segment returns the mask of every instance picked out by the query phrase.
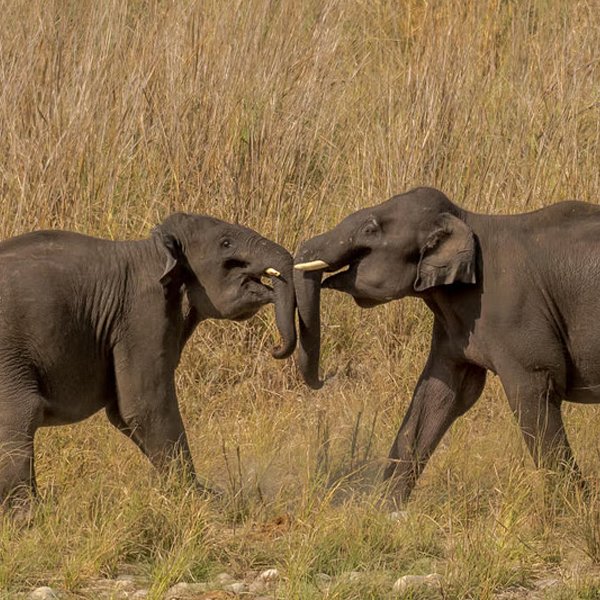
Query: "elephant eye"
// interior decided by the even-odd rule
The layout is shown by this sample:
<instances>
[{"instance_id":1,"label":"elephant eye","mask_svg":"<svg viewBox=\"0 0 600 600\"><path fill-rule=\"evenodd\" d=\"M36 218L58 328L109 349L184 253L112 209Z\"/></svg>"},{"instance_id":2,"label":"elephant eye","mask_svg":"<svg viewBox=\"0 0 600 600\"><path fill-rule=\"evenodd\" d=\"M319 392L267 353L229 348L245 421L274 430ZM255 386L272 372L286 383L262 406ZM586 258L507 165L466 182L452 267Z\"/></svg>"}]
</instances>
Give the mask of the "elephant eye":
<instances>
[{"instance_id":1,"label":"elephant eye","mask_svg":"<svg viewBox=\"0 0 600 600\"><path fill-rule=\"evenodd\" d=\"M375 222L374 220L369 222L365 225L362 232L368 235L376 233L379 231L379 227L376 221Z\"/></svg>"},{"instance_id":2,"label":"elephant eye","mask_svg":"<svg viewBox=\"0 0 600 600\"><path fill-rule=\"evenodd\" d=\"M223 248L227 248L231 247L231 241L227 239L221 241L221 245Z\"/></svg>"}]
</instances>

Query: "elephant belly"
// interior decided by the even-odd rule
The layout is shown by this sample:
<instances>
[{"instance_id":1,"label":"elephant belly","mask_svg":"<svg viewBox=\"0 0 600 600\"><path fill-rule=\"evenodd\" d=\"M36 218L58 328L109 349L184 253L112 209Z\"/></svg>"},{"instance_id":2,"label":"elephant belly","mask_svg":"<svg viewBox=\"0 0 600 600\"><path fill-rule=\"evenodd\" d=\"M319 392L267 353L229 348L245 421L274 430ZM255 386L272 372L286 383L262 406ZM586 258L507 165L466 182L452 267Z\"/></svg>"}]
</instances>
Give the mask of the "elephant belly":
<instances>
[{"instance_id":1,"label":"elephant belly","mask_svg":"<svg viewBox=\"0 0 600 600\"><path fill-rule=\"evenodd\" d=\"M105 378L97 374L89 378L76 375L68 381L49 380L48 385L48 390L46 394L42 426L51 426L75 423L85 419L102 409L114 397L114 393Z\"/></svg>"},{"instance_id":2,"label":"elephant belly","mask_svg":"<svg viewBox=\"0 0 600 600\"><path fill-rule=\"evenodd\" d=\"M42 408L40 426L49 426L69 424L83 420L101 409L115 399L115 388L110 368L98 361L89 361L85 369L66 368L62 365L45 365L33 364L20 353L17 357L12 349L10 353L0 347L0 407L12 407L16 414L29 414L36 404Z\"/></svg>"},{"instance_id":3,"label":"elephant belly","mask_svg":"<svg viewBox=\"0 0 600 600\"><path fill-rule=\"evenodd\" d=\"M566 401L585 404L591 404L600 403L600 383L588 383L578 382L568 391Z\"/></svg>"},{"instance_id":4,"label":"elephant belly","mask_svg":"<svg viewBox=\"0 0 600 600\"><path fill-rule=\"evenodd\" d=\"M600 347L595 348L593 344L576 346L571 352L572 366L569 371L568 384L566 396L567 400L580 403L600 403Z\"/></svg>"},{"instance_id":5,"label":"elephant belly","mask_svg":"<svg viewBox=\"0 0 600 600\"><path fill-rule=\"evenodd\" d=\"M600 378L597 373L586 373L582 374L578 373L570 380L565 399L568 401L580 403L600 403Z\"/></svg>"},{"instance_id":6,"label":"elephant belly","mask_svg":"<svg viewBox=\"0 0 600 600\"><path fill-rule=\"evenodd\" d=\"M97 412L114 399L115 395L114 377L109 361L97 356L92 352L86 352L80 347L78 352L70 353L54 364L46 365L38 370L39 376L39 388L45 400L42 426L49 426L73 423L83 420Z\"/></svg>"}]
</instances>

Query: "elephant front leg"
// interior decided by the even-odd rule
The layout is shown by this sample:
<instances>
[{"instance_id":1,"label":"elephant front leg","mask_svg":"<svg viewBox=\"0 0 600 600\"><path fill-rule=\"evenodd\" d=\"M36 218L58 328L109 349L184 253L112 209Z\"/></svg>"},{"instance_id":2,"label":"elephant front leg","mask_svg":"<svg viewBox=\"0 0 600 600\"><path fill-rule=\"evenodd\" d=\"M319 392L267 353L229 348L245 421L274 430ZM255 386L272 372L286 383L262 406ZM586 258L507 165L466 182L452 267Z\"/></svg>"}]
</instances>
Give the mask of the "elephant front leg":
<instances>
[{"instance_id":1,"label":"elephant front leg","mask_svg":"<svg viewBox=\"0 0 600 600\"><path fill-rule=\"evenodd\" d=\"M196 482L196 477L191 454L176 398L174 379L174 365L161 364L160 360L155 359L159 352L148 358L145 354L132 356L124 350L115 351L117 398L115 403L108 406L106 410L109 421L136 444L160 473L177 472L183 478Z\"/></svg>"},{"instance_id":2,"label":"elephant front leg","mask_svg":"<svg viewBox=\"0 0 600 600\"><path fill-rule=\"evenodd\" d=\"M392 488L392 500L397 506L407 501L419 477L433 452L445 433L456 418L463 414L474 404L481 394L485 381L485 370L474 365L456 364L451 361L437 358L432 351L417 385L411 402L390 452L389 461L384 474L384 480L390 480Z\"/></svg>"},{"instance_id":3,"label":"elephant front leg","mask_svg":"<svg viewBox=\"0 0 600 600\"><path fill-rule=\"evenodd\" d=\"M108 406L106 412L110 422L137 445L159 472L168 472L175 466L179 471L183 471L194 478L194 469L191 454L179 412L176 404L165 410L164 408L157 410L151 409L145 412L135 402L133 408L126 399L121 399L118 404ZM125 416L121 415L121 410L125 412Z\"/></svg>"}]
</instances>

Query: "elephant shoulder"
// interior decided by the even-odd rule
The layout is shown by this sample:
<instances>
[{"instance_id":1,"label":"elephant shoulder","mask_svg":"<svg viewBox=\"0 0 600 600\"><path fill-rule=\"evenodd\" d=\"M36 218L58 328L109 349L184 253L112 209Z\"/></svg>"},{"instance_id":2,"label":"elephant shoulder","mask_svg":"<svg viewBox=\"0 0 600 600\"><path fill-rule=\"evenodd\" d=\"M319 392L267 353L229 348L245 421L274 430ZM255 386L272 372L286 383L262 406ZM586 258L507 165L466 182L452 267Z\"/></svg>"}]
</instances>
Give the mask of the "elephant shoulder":
<instances>
[{"instance_id":1,"label":"elephant shoulder","mask_svg":"<svg viewBox=\"0 0 600 600\"><path fill-rule=\"evenodd\" d=\"M58 230L40 230L26 233L4 240L0 242L0 256L7 254L25 254L30 250L39 250L45 248L49 250L64 248L95 245L93 243L104 241L97 238L74 232Z\"/></svg>"}]
</instances>

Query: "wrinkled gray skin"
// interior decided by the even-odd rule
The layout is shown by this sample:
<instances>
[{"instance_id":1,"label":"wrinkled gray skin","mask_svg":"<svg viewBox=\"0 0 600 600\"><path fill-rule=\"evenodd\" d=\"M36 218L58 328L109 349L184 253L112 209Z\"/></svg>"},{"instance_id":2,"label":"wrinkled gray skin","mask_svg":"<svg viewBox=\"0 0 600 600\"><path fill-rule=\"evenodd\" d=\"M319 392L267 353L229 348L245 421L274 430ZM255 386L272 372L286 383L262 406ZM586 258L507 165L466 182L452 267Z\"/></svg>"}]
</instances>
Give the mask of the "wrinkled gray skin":
<instances>
[{"instance_id":1,"label":"wrinkled gray skin","mask_svg":"<svg viewBox=\"0 0 600 600\"><path fill-rule=\"evenodd\" d=\"M347 292L364 308L408 296L420 297L435 314L430 353L389 456L385 476L390 482L395 503L406 501L434 449L452 422L475 404L483 389L487 370L499 376L535 462L553 469L563 469L581 479L566 436L561 415L562 400L584 403L600 402L600 207L580 202L563 202L532 213L510 216L494 216L470 213L455 205L436 189L420 188L350 215L332 230L302 243L294 263L325 260L329 268L306 272L295 270L296 295L300 317L300 368L307 383L316 389L322 385L318 375L320 338L319 311L321 275L349 265L347 270L326 278L321 287Z\"/></svg>"},{"instance_id":2,"label":"wrinkled gray skin","mask_svg":"<svg viewBox=\"0 0 600 600\"><path fill-rule=\"evenodd\" d=\"M208 318L242 320L254 315L264 304L274 302L277 323L283 344L272 352L277 359L289 356L295 348L295 301L292 280L292 258L286 250L247 228L204 216L174 213L155 229L148 240L115 242L62 231L39 231L0 242L0 503L28 497L35 488L33 449L35 432L39 427L76 423L104 408L111 423L131 439L160 471L173 468L195 480L192 461L175 394L174 374L184 345L200 321ZM282 276L272 278L273 289L259 280L267 268L278 270Z\"/></svg>"}]
</instances>

